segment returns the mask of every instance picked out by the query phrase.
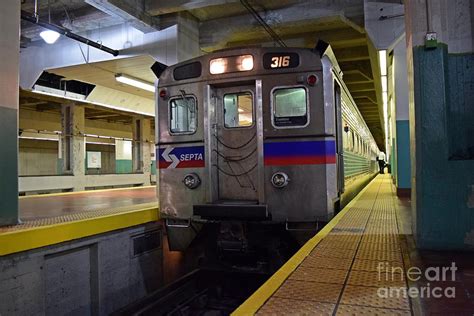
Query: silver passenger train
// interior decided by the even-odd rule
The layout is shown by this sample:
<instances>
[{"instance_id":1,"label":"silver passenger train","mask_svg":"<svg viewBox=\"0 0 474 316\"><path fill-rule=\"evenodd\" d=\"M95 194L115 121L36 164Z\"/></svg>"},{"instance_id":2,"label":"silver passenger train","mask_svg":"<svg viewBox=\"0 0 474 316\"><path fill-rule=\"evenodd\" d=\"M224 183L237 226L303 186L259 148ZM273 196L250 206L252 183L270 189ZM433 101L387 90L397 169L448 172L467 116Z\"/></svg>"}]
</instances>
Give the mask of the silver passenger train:
<instances>
[{"instance_id":1,"label":"silver passenger train","mask_svg":"<svg viewBox=\"0 0 474 316\"><path fill-rule=\"evenodd\" d=\"M165 219L170 247L174 250L185 250L207 225L216 225L215 232L219 247L243 251L255 245L266 247L274 243L269 236L276 236L278 232L302 242L325 224L377 173L376 158L378 148L356 105L342 79L342 73L330 46L319 42L316 49L288 48L249 48L225 50L198 57L155 72L159 77L156 114L156 153L159 179L158 186L161 218Z\"/></svg>"}]
</instances>

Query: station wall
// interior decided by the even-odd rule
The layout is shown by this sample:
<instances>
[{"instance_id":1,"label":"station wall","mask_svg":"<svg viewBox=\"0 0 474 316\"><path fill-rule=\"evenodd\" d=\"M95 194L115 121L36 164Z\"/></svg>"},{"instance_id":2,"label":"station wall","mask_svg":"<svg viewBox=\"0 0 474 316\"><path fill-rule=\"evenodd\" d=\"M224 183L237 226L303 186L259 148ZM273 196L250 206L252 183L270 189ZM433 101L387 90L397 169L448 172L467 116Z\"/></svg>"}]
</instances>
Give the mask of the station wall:
<instances>
[{"instance_id":1,"label":"station wall","mask_svg":"<svg viewBox=\"0 0 474 316\"><path fill-rule=\"evenodd\" d=\"M474 14L474 6L470 0L444 1L408 1L406 9L407 23L407 53L410 95L410 128L412 172L412 200L413 226L417 247L432 249L474 249L474 154L473 150L474 116L473 100L474 96L474 40L473 36ZM437 40L426 41L427 32L437 35Z\"/></svg>"},{"instance_id":2,"label":"station wall","mask_svg":"<svg viewBox=\"0 0 474 316\"><path fill-rule=\"evenodd\" d=\"M132 125L128 124L86 119L83 133L102 136L100 138L93 136L86 137L85 153L85 174L89 180L93 180L89 185L85 179L69 177L64 178L59 181L55 177L64 175L62 158L58 132L62 130L60 112L35 111L28 109L21 109L19 115L20 138L19 143L19 176L26 179L20 179L20 192L35 191L35 183L51 183L46 191L38 187L38 192L50 192L53 183L57 184L55 191L67 190L86 187L99 187L103 185L110 187L122 186L127 185L124 176L133 173L132 160ZM141 181L137 178L140 174L135 174L130 178L129 185L149 184L155 182L154 154L149 162L152 167L151 175L143 173ZM101 168L87 168L87 152L100 152L101 158ZM150 152L154 153L154 132L150 130L150 135L146 138L149 142ZM90 176L111 175L98 182ZM38 182L32 177L42 177L42 181ZM75 187L74 182L81 183ZM111 176L119 176L114 180ZM54 178L45 179L49 176Z\"/></svg>"},{"instance_id":3,"label":"station wall","mask_svg":"<svg viewBox=\"0 0 474 316\"><path fill-rule=\"evenodd\" d=\"M0 257L0 267L1 275L0 290L1 296L0 315L108 315L120 308L149 294L163 285L163 248L161 227L156 222L141 225L59 244Z\"/></svg>"}]
</instances>

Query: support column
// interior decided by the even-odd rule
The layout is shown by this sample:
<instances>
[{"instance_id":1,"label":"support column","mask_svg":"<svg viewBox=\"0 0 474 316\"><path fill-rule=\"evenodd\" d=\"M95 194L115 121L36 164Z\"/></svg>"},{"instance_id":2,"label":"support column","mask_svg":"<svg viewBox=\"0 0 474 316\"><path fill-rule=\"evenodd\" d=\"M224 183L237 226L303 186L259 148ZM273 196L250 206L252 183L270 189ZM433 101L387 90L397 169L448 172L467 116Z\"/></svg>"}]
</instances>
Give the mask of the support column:
<instances>
[{"instance_id":1,"label":"support column","mask_svg":"<svg viewBox=\"0 0 474 316\"><path fill-rule=\"evenodd\" d=\"M72 175L75 177L74 182L74 191L80 191L85 189L85 185L84 181L85 175L85 139L84 135L85 127L85 116L83 107L75 105L64 105L62 108L62 155L63 173Z\"/></svg>"},{"instance_id":2,"label":"support column","mask_svg":"<svg viewBox=\"0 0 474 316\"><path fill-rule=\"evenodd\" d=\"M183 61L200 56L202 53L200 49L199 38L199 22L196 18L191 15L187 13L179 13L177 20L177 56L178 62Z\"/></svg>"},{"instance_id":3,"label":"support column","mask_svg":"<svg viewBox=\"0 0 474 316\"><path fill-rule=\"evenodd\" d=\"M150 185L151 165L150 143L151 129L151 123L149 119L133 119L133 149L132 153L133 167L133 172L139 173L143 173L145 177L145 185Z\"/></svg>"},{"instance_id":4,"label":"support column","mask_svg":"<svg viewBox=\"0 0 474 316\"><path fill-rule=\"evenodd\" d=\"M473 77L474 71L473 35L474 11L472 1L468 0L451 1L445 0L436 1L410 0L406 2L406 28L409 89L411 156L412 178L412 207L415 237L418 248L445 249L472 249L474 245L474 178L474 117L472 98L474 94Z\"/></svg>"},{"instance_id":5,"label":"support column","mask_svg":"<svg viewBox=\"0 0 474 316\"><path fill-rule=\"evenodd\" d=\"M0 204L0 225L16 224L19 218L18 213L18 120L19 98L19 49L20 42L19 38L20 26L20 1L8 1L2 4L2 9L0 13L0 28L2 32L0 39L0 125L2 129L0 133L0 159L1 163L0 174L0 189L1 193Z\"/></svg>"},{"instance_id":6,"label":"support column","mask_svg":"<svg viewBox=\"0 0 474 316\"><path fill-rule=\"evenodd\" d=\"M408 100L408 89L406 53L406 42L404 36L394 47L392 51L391 65L393 78L389 78L390 85L390 94L393 99L394 109L392 116L392 123L393 133L392 144L393 148L392 163L392 175L394 178L398 196L410 197L411 191L411 182L410 145L409 113Z\"/></svg>"}]
</instances>

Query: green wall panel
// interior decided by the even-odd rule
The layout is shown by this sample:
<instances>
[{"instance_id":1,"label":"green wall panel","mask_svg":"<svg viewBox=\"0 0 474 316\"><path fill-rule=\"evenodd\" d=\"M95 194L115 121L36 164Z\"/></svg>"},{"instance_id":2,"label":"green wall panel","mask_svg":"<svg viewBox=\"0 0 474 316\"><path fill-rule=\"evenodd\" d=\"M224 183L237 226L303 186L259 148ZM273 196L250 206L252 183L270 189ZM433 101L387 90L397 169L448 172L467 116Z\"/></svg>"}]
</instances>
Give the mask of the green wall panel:
<instances>
[{"instance_id":1,"label":"green wall panel","mask_svg":"<svg viewBox=\"0 0 474 316\"><path fill-rule=\"evenodd\" d=\"M156 161L154 160L152 160L151 169L151 173L152 175L156 175Z\"/></svg>"},{"instance_id":2,"label":"green wall panel","mask_svg":"<svg viewBox=\"0 0 474 316\"><path fill-rule=\"evenodd\" d=\"M132 160L116 160L115 163L116 168L116 172L117 174L132 173L133 167Z\"/></svg>"},{"instance_id":3,"label":"green wall panel","mask_svg":"<svg viewBox=\"0 0 474 316\"><path fill-rule=\"evenodd\" d=\"M15 109L0 107L0 125L2 129L0 133L0 158L1 162L0 175L0 189L1 193L0 204L0 225L15 224L18 222L18 128L17 124L18 120L17 113L19 112Z\"/></svg>"},{"instance_id":4,"label":"green wall panel","mask_svg":"<svg viewBox=\"0 0 474 316\"><path fill-rule=\"evenodd\" d=\"M462 57L449 55L446 45L440 44L436 49L426 49L422 47L413 47L415 106L414 110L415 118L414 126L415 130L415 157L416 162L415 171L415 184L412 189L414 196L412 207L414 212L416 237L417 246L421 248L442 249L466 249L474 246L471 236L474 232L474 211L469 205L469 200L472 193L471 187L474 183L474 160L464 159L453 159L453 139L458 139L460 131L468 131L472 126L472 121L466 122L458 116L456 121L452 121L453 117L449 111L455 107L460 108L459 102L472 95L473 83L473 69L466 66L461 67L453 66L460 63L466 65L470 64L457 60L455 64L449 60ZM463 106L465 110L474 111L472 99ZM465 85L461 88L455 83L459 81L470 80L471 85ZM470 143L460 138L458 147ZM472 59L472 53L461 58ZM452 129L453 124L461 125L456 129Z\"/></svg>"},{"instance_id":5,"label":"green wall panel","mask_svg":"<svg viewBox=\"0 0 474 316\"><path fill-rule=\"evenodd\" d=\"M397 175L397 187L406 189L407 188L411 188L411 168L410 155L409 120L397 120L396 123L396 133L397 137L396 142L397 151L396 160L396 167L392 172Z\"/></svg>"}]
</instances>

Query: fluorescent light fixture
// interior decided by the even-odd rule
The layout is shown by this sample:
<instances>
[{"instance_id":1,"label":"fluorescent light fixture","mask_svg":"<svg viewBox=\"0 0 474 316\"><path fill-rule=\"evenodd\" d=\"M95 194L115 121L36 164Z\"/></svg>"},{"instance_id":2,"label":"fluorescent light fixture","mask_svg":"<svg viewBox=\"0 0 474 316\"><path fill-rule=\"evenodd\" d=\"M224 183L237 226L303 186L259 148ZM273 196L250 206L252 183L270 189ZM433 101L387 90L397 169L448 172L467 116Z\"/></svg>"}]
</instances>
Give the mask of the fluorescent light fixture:
<instances>
[{"instance_id":1,"label":"fluorescent light fixture","mask_svg":"<svg viewBox=\"0 0 474 316\"><path fill-rule=\"evenodd\" d=\"M387 104L388 100L388 95L386 91L382 93L382 98L384 107L385 106L387 106L388 102Z\"/></svg>"},{"instance_id":2,"label":"fluorescent light fixture","mask_svg":"<svg viewBox=\"0 0 474 316\"><path fill-rule=\"evenodd\" d=\"M387 74L387 63L386 54L386 50L379 50L379 61L381 74L382 76L386 76Z\"/></svg>"},{"instance_id":3,"label":"fluorescent light fixture","mask_svg":"<svg viewBox=\"0 0 474 316\"><path fill-rule=\"evenodd\" d=\"M32 140L49 141L59 141L58 138L54 138L40 137L22 136L19 136L20 139L28 139Z\"/></svg>"},{"instance_id":4,"label":"fluorescent light fixture","mask_svg":"<svg viewBox=\"0 0 474 316\"><path fill-rule=\"evenodd\" d=\"M125 75L121 74L117 74L115 77L117 81L122 83L136 87L150 92L155 92L155 88L154 85L148 82Z\"/></svg>"},{"instance_id":5,"label":"fluorescent light fixture","mask_svg":"<svg viewBox=\"0 0 474 316\"><path fill-rule=\"evenodd\" d=\"M111 146L115 146L115 143L98 142L89 141L87 141L86 144L91 144L104 145Z\"/></svg>"},{"instance_id":6,"label":"fluorescent light fixture","mask_svg":"<svg viewBox=\"0 0 474 316\"><path fill-rule=\"evenodd\" d=\"M386 92L388 91L387 80L387 76L381 76L382 92Z\"/></svg>"},{"instance_id":7,"label":"fluorescent light fixture","mask_svg":"<svg viewBox=\"0 0 474 316\"><path fill-rule=\"evenodd\" d=\"M40 33L40 37L42 37L44 41L48 44L53 44L57 41L60 36L61 35L57 32L50 30L45 30Z\"/></svg>"}]
</instances>

